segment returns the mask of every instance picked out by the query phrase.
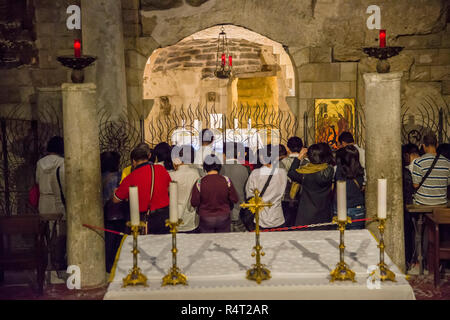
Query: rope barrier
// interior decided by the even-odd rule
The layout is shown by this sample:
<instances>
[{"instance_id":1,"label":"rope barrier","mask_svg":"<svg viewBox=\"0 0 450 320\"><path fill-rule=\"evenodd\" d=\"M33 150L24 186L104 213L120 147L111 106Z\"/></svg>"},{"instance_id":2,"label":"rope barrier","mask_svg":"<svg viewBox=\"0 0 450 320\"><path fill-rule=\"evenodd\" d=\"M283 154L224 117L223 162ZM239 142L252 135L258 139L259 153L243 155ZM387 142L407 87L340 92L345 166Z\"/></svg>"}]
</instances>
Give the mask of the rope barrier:
<instances>
[{"instance_id":1,"label":"rope barrier","mask_svg":"<svg viewBox=\"0 0 450 320\"><path fill-rule=\"evenodd\" d=\"M302 229L318 227L322 226L326 226L336 224L333 222L330 222L326 223L312 224L308 225L296 226L289 227L275 228L260 230L260 232L265 232L284 231ZM112 233L120 235L125 235L125 233L119 232L112 230L98 227L86 224L83 224L84 227L95 229ZM368 218L364 218L366 219L356 219L351 221L351 223L358 222L366 221L370 221L374 219Z\"/></svg>"},{"instance_id":2,"label":"rope barrier","mask_svg":"<svg viewBox=\"0 0 450 320\"><path fill-rule=\"evenodd\" d=\"M120 235L125 235L125 233L120 232L108 229L103 228L90 225L86 224L83 224L82 226L93 229L95 229L108 232Z\"/></svg>"},{"instance_id":3,"label":"rope barrier","mask_svg":"<svg viewBox=\"0 0 450 320\"><path fill-rule=\"evenodd\" d=\"M289 227L275 228L260 230L260 232L267 232L280 231L284 231L300 229L311 228L315 227L326 226L336 224L333 222L329 222L327 223L323 223L306 225ZM374 219L368 218L364 218L366 219L356 219L351 221L351 223L358 222L366 221L370 221Z\"/></svg>"}]
</instances>

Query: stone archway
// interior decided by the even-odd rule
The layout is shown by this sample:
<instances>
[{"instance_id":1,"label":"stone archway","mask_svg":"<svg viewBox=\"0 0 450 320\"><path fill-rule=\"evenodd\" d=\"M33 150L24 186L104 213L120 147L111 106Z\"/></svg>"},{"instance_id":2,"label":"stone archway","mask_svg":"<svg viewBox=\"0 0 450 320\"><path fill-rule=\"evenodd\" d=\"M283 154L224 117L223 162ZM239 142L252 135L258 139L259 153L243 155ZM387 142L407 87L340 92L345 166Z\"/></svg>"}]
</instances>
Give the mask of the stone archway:
<instances>
[{"instance_id":1,"label":"stone archway","mask_svg":"<svg viewBox=\"0 0 450 320\"><path fill-rule=\"evenodd\" d=\"M200 112L210 112L208 107L203 111L205 105L214 105L214 112L224 116L224 128L247 127L247 119L238 119L236 108L242 104L246 106L265 106L267 113L283 113L292 120L292 129L295 116L286 101L288 97L294 97L296 90L296 80L293 63L281 44L241 27L228 25L224 27L227 34L230 53L233 57L233 76L229 79L218 79L214 74L216 64L217 44L217 37L221 26L212 27L196 33L182 40L174 45L154 50L146 62L142 84L143 101L153 101L152 111L146 109L145 123L146 136L148 130L149 118L153 119L157 118L158 123L171 122L165 130L169 132L182 123L172 123L182 108L188 108L195 113L197 108L203 107ZM247 90L249 85L253 88L257 85L260 93L254 97L248 97ZM250 117L255 125L258 119L251 115L254 110L249 110ZM295 134L295 130L290 133L286 126L284 136ZM182 124L193 127L193 119ZM161 133L163 139L167 139L167 132ZM282 117L276 117L281 121Z\"/></svg>"}]
</instances>

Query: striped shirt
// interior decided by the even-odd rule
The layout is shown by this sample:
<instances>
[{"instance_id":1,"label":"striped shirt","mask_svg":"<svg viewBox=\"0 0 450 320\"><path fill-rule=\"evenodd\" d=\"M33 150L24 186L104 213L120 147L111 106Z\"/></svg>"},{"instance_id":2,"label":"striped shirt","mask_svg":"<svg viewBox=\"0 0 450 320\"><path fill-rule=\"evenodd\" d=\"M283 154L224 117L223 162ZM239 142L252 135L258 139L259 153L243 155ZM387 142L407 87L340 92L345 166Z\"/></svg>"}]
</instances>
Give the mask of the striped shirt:
<instances>
[{"instance_id":1,"label":"striped shirt","mask_svg":"<svg viewBox=\"0 0 450 320\"><path fill-rule=\"evenodd\" d=\"M440 156L435 166L420 188L416 192L414 195L414 203L421 205L441 205L447 203L447 187L450 183L450 161L444 157ZM415 184L419 184L431 166L436 156L428 153L414 160L412 176L413 182Z\"/></svg>"}]
</instances>

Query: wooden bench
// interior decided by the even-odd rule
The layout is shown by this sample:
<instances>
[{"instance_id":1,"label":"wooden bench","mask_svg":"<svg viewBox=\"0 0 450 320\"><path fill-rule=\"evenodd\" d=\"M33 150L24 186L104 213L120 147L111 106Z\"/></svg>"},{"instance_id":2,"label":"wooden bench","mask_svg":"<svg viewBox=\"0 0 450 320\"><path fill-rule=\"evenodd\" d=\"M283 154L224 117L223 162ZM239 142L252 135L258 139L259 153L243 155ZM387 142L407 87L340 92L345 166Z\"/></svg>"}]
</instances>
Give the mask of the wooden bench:
<instances>
[{"instance_id":1,"label":"wooden bench","mask_svg":"<svg viewBox=\"0 0 450 320\"><path fill-rule=\"evenodd\" d=\"M4 270L24 270L37 269L37 282L38 294L42 294L43 290L46 266L47 266L47 251L44 240L44 234L43 225L38 215L18 215L12 216L0 217L0 281L4 281ZM34 237L34 247L26 248L23 250L14 250L11 245L11 237L17 235L26 235Z\"/></svg>"},{"instance_id":2,"label":"wooden bench","mask_svg":"<svg viewBox=\"0 0 450 320\"><path fill-rule=\"evenodd\" d=\"M424 264L423 263L423 252L422 248L423 244L423 232L424 228L423 228L425 220L425 215L430 214L436 209L448 208L449 204L445 205L435 206L411 205L407 205L406 208L407 212L413 216L416 220L415 229L415 233L416 245L415 247L417 251L417 257L419 265L419 274L423 275Z\"/></svg>"},{"instance_id":3,"label":"wooden bench","mask_svg":"<svg viewBox=\"0 0 450 320\"><path fill-rule=\"evenodd\" d=\"M426 214L426 226L429 232L428 253L428 270L434 273L434 283L435 287L439 286L440 278L440 260L450 259L450 208L446 208L442 209L434 209L432 214Z\"/></svg>"}]
</instances>

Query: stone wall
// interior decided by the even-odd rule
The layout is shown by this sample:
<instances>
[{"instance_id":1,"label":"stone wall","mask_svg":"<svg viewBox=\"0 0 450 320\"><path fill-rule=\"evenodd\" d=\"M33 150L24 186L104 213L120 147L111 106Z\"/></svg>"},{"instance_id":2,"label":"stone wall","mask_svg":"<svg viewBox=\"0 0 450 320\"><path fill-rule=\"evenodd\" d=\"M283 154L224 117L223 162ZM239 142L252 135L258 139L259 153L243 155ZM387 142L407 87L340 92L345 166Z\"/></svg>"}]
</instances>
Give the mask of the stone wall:
<instances>
[{"instance_id":1,"label":"stone wall","mask_svg":"<svg viewBox=\"0 0 450 320\"><path fill-rule=\"evenodd\" d=\"M362 74L375 71L376 60L366 57L361 48L367 46L378 46L378 30L368 30L366 26L368 15L365 11L373 3L369 0L352 1L342 0L303 0L287 2L283 0L204 0L200 1L174 0L157 1L151 0L121 0L123 12L128 109L135 109L144 118L152 105L143 98L143 74L148 59L155 49L168 47L197 32L218 24L231 24L249 29L284 45L289 52L295 69L295 99L289 98L289 104L293 112L301 117L312 105L315 98L355 97L357 104L364 104L364 85L362 81ZM382 27L387 30L387 44L406 46L402 53L397 57L391 59L391 71L403 71L402 88L402 102L417 101L430 94L436 96L441 107L450 102L450 64L449 60L450 40L448 3L440 0L417 1L413 0L380 1ZM80 0L43 1L34 1L36 39L33 44L39 52L36 64L8 70L0 70L0 113L12 109L19 103L29 106L36 102L36 88L57 86L68 80L69 71L58 64L56 57L61 54L72 54L73 39L80 36L65 28L66 9L69 4L79 4ZM171 65L201 63L195 59L188 61L173 61ZM240 55L253 54L253 48L240 48ZM199 55L214 54L212 46L204 48L212 53L202 51ZM235 69L240 68L239 63L235 58ZM182 57L170 57L177 60ZM299 133L304 133L301 127Z\"/></svg>"},{"instance_id":2,"label":"stone wall","mask_svg":"<svg viewBox=\"0 0 450 320\"><path fill-rule=\"evenodd\" d=\"M37 52L37 59L30 61L32 63L24 64L16 68L0 69L0 115L4 116L13 114L15 116L27 119L35 118L38 114L35 112L37 102L38 88L44 87L59 87L62 83L70 81L70 71L62 66L56 59L58 55L73 54L73 39L82 37L78 31L67 30L66 23L67 15L66 10L69 5L75 4L79 4L80 0L69 0L47 1L42 0L40 1L34 1L34 14L33 18L34 24L35 38L32 42L33 47L35 47ZM17 112L18 108L22 112ZM58 108L62 108L59 104Z\"/></svg>"},{"instance_id":3,"label":"stone wall","mask_svg":"<svg viewBox=\"0 0 450 320\"><path fill-rule=\"evenodd\" d=\"M214 73L216 65L217 47L217 39L209 40L192 40L185 42L184 41L172 46L168 47L168 50L161 50L155 62L152 72L160 72L180 68L201 68L202 78L215 78ZM263 64L261 57L262 46L258 44L245 40L232 39L228 40L229 52L232 56L233 72L237 75L244 73L261 71Z\"/></svg>"}]
</instances>

